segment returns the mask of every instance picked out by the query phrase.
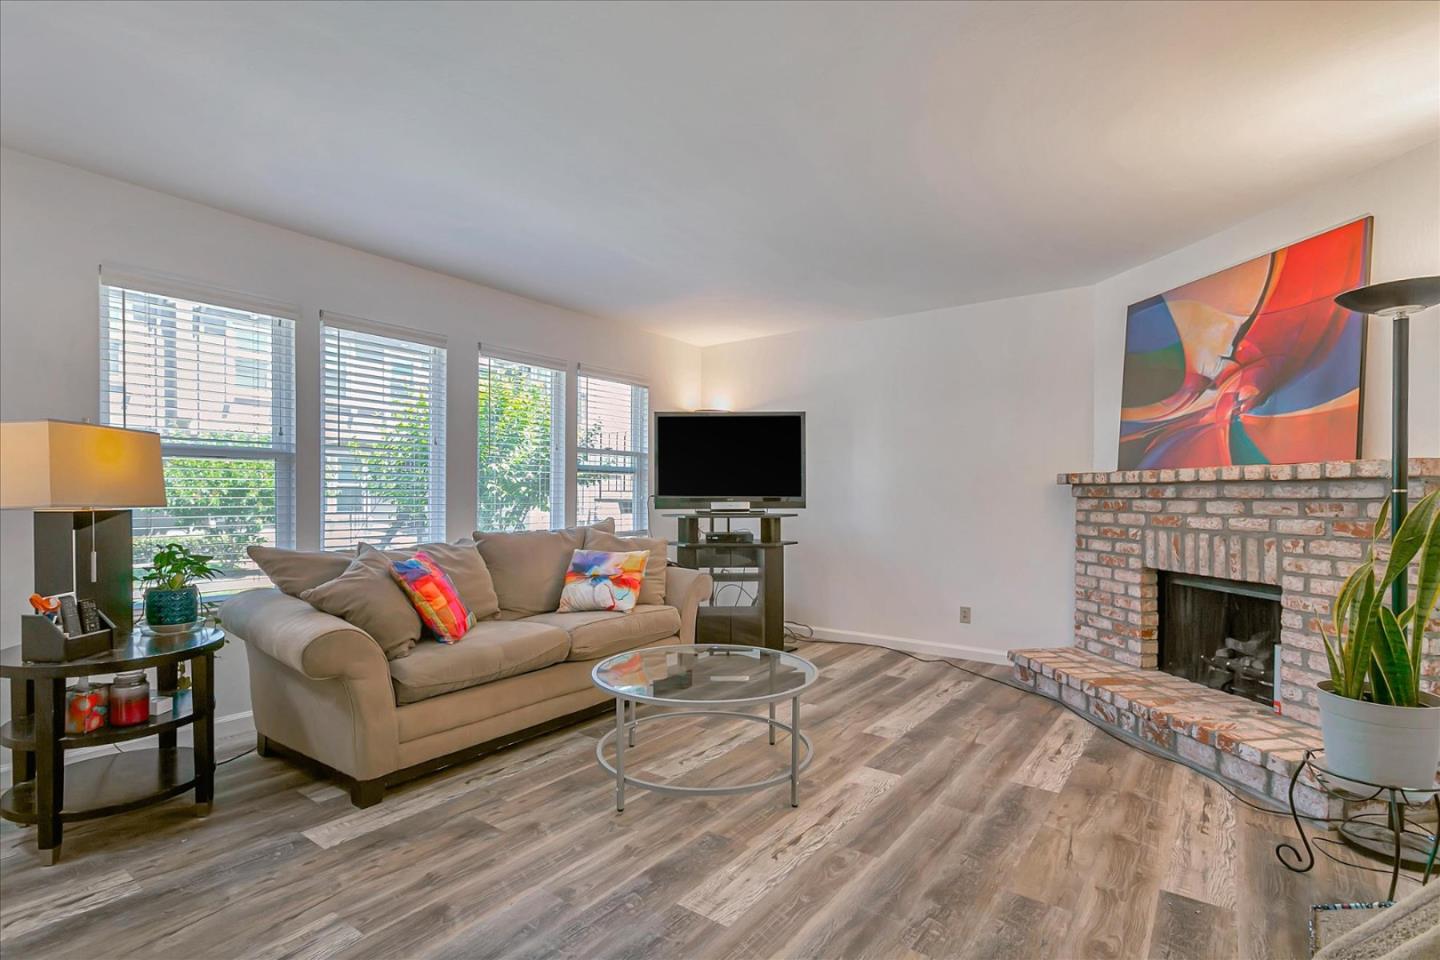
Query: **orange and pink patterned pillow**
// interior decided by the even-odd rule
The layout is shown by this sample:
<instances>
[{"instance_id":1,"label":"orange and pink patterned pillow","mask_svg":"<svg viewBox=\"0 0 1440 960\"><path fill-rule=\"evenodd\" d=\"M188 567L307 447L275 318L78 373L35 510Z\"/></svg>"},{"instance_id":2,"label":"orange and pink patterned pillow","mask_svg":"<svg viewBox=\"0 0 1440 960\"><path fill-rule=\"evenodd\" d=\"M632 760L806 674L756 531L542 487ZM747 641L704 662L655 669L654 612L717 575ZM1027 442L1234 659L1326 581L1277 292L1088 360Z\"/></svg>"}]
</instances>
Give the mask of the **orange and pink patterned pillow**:
<instances>
[{"instance_id":1,"label":"orange and pink patterned pillow","mask_svg":"<svg viewBox=\"0 0 1440 960\"><path fill-rule=\"evenodd\" d=\"M452 643L461 638L476 620L461 600L453 582L425 551L419 551L410 558L394 561L391 566L392 575L406 595L427 628L441 642Z\"/></svg>"}]
</instances>

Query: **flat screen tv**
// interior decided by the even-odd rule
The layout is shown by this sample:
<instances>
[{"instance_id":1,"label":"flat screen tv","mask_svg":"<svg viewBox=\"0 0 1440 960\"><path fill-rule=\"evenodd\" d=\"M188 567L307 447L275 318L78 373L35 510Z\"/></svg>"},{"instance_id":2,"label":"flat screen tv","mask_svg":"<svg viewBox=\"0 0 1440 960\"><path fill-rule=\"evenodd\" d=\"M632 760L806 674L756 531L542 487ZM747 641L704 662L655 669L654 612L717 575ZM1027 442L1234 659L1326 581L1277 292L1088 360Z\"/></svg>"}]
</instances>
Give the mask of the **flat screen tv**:
<instances>
[{"instance_id":1,"label":"flat screen tv","mask_svg":"<svg viewBox=\"0 0 1440 960\"><path fill-rule=\"evenodd\" d=\"M654 433L655 482L654 501L657 508L703 509L715 502L748 502L754 507L800 508L805 506L805 416L803 412L722 413L718 412L659 412L655 414Z\"/></svg>"}]
</instances>

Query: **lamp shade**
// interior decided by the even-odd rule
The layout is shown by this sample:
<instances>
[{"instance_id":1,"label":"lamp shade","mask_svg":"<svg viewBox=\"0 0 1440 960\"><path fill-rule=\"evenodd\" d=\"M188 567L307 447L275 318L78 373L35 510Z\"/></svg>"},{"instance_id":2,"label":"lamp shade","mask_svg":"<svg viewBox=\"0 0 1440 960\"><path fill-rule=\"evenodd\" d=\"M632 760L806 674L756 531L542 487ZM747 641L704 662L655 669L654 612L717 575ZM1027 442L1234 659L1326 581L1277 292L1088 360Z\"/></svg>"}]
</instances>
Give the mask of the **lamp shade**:
<instances>
[{"instance_id":1,"label":"lamp shade","mask_svg":"<svg viewBox=\"0 0 1440 960\"><path fill-rule=\"evenodd\" d=\"M159 434L150 432L56 420L0 423L0 509L24 508L74 510L162 506L166 504Z\"/></svg>"}]
</instances>

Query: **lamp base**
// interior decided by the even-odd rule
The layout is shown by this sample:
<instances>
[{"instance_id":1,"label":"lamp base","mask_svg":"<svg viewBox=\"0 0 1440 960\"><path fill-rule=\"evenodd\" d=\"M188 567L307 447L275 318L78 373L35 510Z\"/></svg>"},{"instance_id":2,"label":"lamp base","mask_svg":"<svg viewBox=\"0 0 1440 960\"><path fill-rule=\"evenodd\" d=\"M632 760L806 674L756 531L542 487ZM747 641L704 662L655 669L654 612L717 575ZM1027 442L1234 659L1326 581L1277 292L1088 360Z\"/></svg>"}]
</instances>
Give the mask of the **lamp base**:
<instances>
[{"instance_id":1,"label":"lamp base","mask_svg":"<svg viewBox=\"0 0 1440 960\"><path fill-rule=\"evenodd\" d=\"M132 510L38 511L34 514L34 556L35 592L46 596L74 591L78 599L91 599L119 632L130 633L134 627ZM91 579L91 554L92 544L98 559L95 580Z\"/></svg>"}]
</instances>

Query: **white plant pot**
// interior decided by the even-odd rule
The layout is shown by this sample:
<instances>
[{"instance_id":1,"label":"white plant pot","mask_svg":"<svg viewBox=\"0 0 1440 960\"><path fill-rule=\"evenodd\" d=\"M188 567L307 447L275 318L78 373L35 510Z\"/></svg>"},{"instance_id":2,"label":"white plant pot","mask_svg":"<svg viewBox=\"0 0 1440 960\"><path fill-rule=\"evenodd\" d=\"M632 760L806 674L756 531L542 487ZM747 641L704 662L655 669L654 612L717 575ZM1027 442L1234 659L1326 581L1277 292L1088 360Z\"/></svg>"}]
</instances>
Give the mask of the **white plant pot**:
<instances>
[{"instance_id":1,"label":"white plant pot","mask_svg":"<svg viewBox=\"0 0 1440 960\"><path fill-rule=\"evenodd\" d=\"M1332 692L1331 681L1318 683L1320 721L1325 753L1321 766L1338 774L1371 783L1420 788L1433 787L1440 758L1440 698L1421 692L1422 707L1400 707L1344 698ZM1339 783L1341 787L1367 795L1374 790L1358 784Z\"/></svg>"}]
</instances>

